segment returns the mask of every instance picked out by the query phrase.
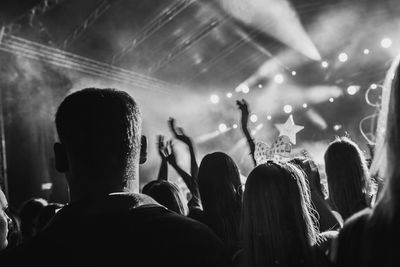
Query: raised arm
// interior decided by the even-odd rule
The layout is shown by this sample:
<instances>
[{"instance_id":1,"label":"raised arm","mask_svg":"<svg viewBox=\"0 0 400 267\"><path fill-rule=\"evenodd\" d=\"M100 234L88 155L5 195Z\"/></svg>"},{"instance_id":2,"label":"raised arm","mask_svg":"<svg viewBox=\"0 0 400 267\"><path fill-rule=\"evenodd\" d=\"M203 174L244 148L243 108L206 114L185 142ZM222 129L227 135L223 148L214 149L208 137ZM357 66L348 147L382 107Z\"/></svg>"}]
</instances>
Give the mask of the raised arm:
<instances>
[{"instance_id":1,"label":"raised arm","mask_svg":"<svg viewBox=\"0 0 400 267\"><path fill-rule=\"evenodd\" d=\"M189 209L194 208L200 208L201 206L200 196L199 193L197 181L189 174L182 169L177 163L176 160L175 151L173 145L171 141L170 140L167 144L168 149L166 150L167 152L167 160L170 165L176 170L179 175L183 180L188 188L192 196L192 198L188 203L188 205Z\"/></svg>"},{"instance_id":2,"label":"raised arm","mask_svg":"<svg viewBox=\"0 0 400 267\"><path fill-rule=\"evenodd\" d=\"M250 149L250 154L255 167L256 165L256 161L254 156L255 152L255 144L253 139L252 138L248 129L248 120L250 112L249 110L248 103L243 99L241 100L237 100L236 102L238 107L241 112L241 127L244 134L246 138L248 145Z\"/></svg>"},{"instance_id":3,"label":"raised arm","mask_svg":"<svg viewBox=\"0 0 400 267\"><path fill-rule=\"evenodd\" d=\"M166 145L164 141L164 136L162 135L158 135L157 138L158 141L157 142L158 151L161 158L161 162L160 169L159 171L157 180L163 180L167 181L168 179L168 168L167 153L167 149Z\"/></svg>"},{"instance_id":4,"label":"raised arm","mask_svg":"<svg viewBox=\"0 0 400 267\"><path fill-rule=\"evenodd\" d=\"M174 118L169 118L168 123L169 127L175 138L181 141L187 145L189 149L190 155L190 162L191 170L190 172L192 177L196 180L197 180L198 170L198 166L195 153L195 149L192 141L190 137L186 135L181 127L176 127Z\"/></svg>"}]
</instances>

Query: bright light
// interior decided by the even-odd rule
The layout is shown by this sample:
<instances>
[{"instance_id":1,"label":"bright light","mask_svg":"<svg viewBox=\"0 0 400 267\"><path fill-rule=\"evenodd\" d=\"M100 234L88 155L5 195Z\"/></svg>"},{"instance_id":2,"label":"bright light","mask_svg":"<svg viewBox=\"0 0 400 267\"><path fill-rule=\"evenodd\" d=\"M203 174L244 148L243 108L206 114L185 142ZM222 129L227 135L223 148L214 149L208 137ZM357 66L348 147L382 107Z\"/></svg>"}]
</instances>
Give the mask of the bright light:
<instances>
[{"instance_id":1,"label":"bright light","mask_svg":"<svg viewBox=\"0 0 400 267\"><path fill-rule=\"evenodd\" d=\"M283 109L285 113L289 114L290 113L291 113L293 109L291 105L285 105Z\"/></svg>"},{"instance_id":2,"label":"bright light","mask_svg":"<svg viewBox=\"0 0 400 267\"><path fill-rule=\"evenodd\" d=\"M254 123L257 122L258 118L258 116L254 114L250 116L251 123L252 122Z\"/></svg>"},{"instance_id":3,"label":"bright light","mask_svg":"<svg viewBox=\"0 0 400 267\"><path fill-rule=\"evenodd\" d=\"M293 71L291 72L292 76L296 76L297 74L297 72L295 71Z\"/></svg>"},{"instance_id":4,"label":"bright light","mask_svg":"<svg viewBox=\"0 0 400 267\"><path fill-rule=\"evenodd\" d=\"M337 125L339 124L335 125L334 125L333 129L335 130L333 131L339 131L342 127L342 125Z\"/></svg>"},{"instance_id":5,"label":"bright light","mask_svg":"<svg viewBox=\"0 0 400 267\"><path fill-rule=\"evenodd\" d=\"M376 84L372 84L371 83L370 88L374 90L378 88L378 85Z\"/></svg>"},{"instance_id":6,"label":"bright light","mask_svg":"<svg viewBox=\"0 0 400 267\"><path fill-rule=\"evenodd\" d=\"M220 132L224 132L227 131L227 127L225 123L224 125L223 123L218 126L220 127L218 127Z\"/></svg>"},{"instance_id":7,"label":"bright light","mask_svg":"<svg viewBox=\"0 0 400 267\"><path fill-rule=\"evenodd\" d=\"M333 103L334 102L334 98L330 98L329 101L329 102Z\"/></svg>"},{"instance_id":8,"label":"bright light","mask_svg":"<svg viewBox=\"0 0 400 267\"><path fill-rule=\"evenodd\" d=\"M263 85L262 84L258 84L258 88L261 88L259 89L263 88Z\"/></svg>"},{"instance_id":9,"label":"bright light","mask_svg":"<svg viewBox=\"0 0 400 267\"><path fill-rule=\"evenodd\" d=\"M323 68L327 68L329 65L330 64L326 61L323 61L321 64L321 65Z\"/></svg>"},{"instance_id":10,"label":"bright light","mask_svg":"<svg viewBox=\"0 0 400 267\"><path fill-rule=\"evenodd\" d=\"M227 97L230 98L234 95L233 94L229 92L228 94L227 92Z\"/></svg>"},{"instance_id":11,"label":"bright light","mask_svg":"<svg viewBox=\"0 0 400 267\"><path fill-rule=\"evenodd\" d=\"M212 94L214 95L211 95L210 99L211 103L215 104L219 103L220 99L218 95Z\"/></svg>"},{"instance_id":12,"label":"bright light","mask_svg":"<svg viewBox=\"0 0 400 267\"><path fill-rule=\"evenodd\" d=\"M381 45L382 47L386 49L386 48L390 48L391 47L393 42L392 41L390 38L384 38L383 40L382 38Z\"/></svg>"},{"instance_id":13,"label":"bright light","mask_svg":"<svg viewBox=\"0 0 400 267\"><path fill-rule=\"evenodd\" d=\"M256 134L256 130L252 130L251 133L252 137L253 136Z\"/></svg>"},{"instance_id":14,"label":"bright light","mask_svg":"<svg viewBox=\"0 0 400 267\"><path fill-rule=\"evenodd\" d=\"M340 53L338 57L339 61L344 62L346 62L348 59L348 55L345 53Z\"/></svg>"},{"instance_id":15,"label":"bright light","mask_svg":"<svg viewBox=\"0 0 400 267\"><path fill-rule=\"evenodd\" d=\"M364 49L363 53L366 55L370 54L370 50L368 49Z\"/></svg>"},{"instance_id":16,"label":"bright light","mask_svg":"<svg viewBox=\"0 0 400 267\"><path fill-rule=\"evenodd\" d=\"M242 92L245 94L249 93L250 89L248 86L244 86L242 89Z\"/></svg>"},{"instance_id":17,"label":"bright light","mask_svg":"<svg viewBox=\"0 0 400 267\"><path fill-rule=\"evenodd\" d=\"M302 106L304 107L302 108L307 108L308 106L307 102L306 104L305 102Z\"/></svg>"},{"instance_id":18,"label":"bright light","mask_svg":"<svg viewBox=\"0 0 400 267\"><path fill-rule=\"evenodd\" d=\"M238 125L237 124L233 124L232 128L233 126L233 130L234 129L238 128Z\"/></svg>"},{"instance_id":19,"label":"bright light","mask_svg":"<svg viewBox=\"0 0 400 267\"><path fill-rule=\"evenodd\" d=\"M347 93L350 95L354 95L359 91L360 87L361 86L357 86L354 85L350 86L347 88Z\"/></svg>"},{"instance_id":20,"label":"bright light","mask_svg":"<svg viewBox=\"0 0 400 267\"><path fill-rule=\"evenodd\" d=\"M284 81L284 76L281 74L276 74L274 78L274 81L279 84L282 84Z\"/></svg>"},{"instance_id":21,"label":"bright light","mask_svg":"<svg viewBox=\"0 0 400 267\"><path fill-rule=\"evenodd\" d=\"M240 85L236 87L235 91L238 92L248 93L250 90L248 86L244 83L240 84Z\"/></svg>"},{"instance_id":22,"label":"bright light","mask_svg":"<svg viewBox=\"0 0 400 267\"><path fill-rule=\"evenodd\" d=\"M267 118L268 120L272 120L272 116L270 115L268 115Z\"/></svg>"}]
</instances>

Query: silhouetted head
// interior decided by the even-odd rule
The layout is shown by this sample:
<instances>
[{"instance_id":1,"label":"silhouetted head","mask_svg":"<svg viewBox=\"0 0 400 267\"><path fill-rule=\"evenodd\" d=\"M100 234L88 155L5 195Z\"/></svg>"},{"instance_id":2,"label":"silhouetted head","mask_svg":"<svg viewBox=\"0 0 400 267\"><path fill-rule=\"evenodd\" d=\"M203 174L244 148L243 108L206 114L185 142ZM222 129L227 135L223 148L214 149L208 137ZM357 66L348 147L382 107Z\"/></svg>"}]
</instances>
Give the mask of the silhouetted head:
<instances>
[{"instance_id":1,"label":"silhouetted head","mask_svg":"<svg viewBox=\"0 0 400 267\"><path fill-rule=\"evenodd\" d=\"M306 185L304 175L298 168L291 164L278 163L270 161L255 168L248 177L245 188L242 212L242 231L245 260L248 265L256 267L267 266L312 266L313 259L311 246L317 242L317 232L311 210L310 194Z\"/></svg>"},{"instance_id":2,"label":"silhouetted head","mask_svg":"<svg viewBox=\"0 0 400 267\"><path fill-rule=\"evenodd\" d=\"M55 120L60 142L55 145L56 166L59 171L65 172L71 191L71 198L80 198L92 195L124 191L138 191L138 163L145 160L146 147L143 141L141 150L141 115L138 107L134 99L126 93L113 89L106 89L88 88L74 93L66 97L58 109Z\"/></svg>"},{"instance_id":3,"label":"silhouetted head","mask_svg":"<svg viewBox=\"0 0 400 267\"><path fill-rule=\"evenodd\" d=\"M170 182L166 181L153 181L149 183L149 185L144 187L142 192L150 196L159 203L169 209L177 213L182 215L186 215L187 208L185 208L186 203L184 201L182 193L180 189L174 184Z\"/></svg>"},{"instance_id":4,"label":"silhouetted head","mask_svg":"<svg viewBox=\"0 0 400 267\"><path fill-rule=\"evenodd\" d=\"M309 158L303 158L299 157L290 160L290 163L292 163L299 167L304 173L306 178L308 182L309 187L311 191L315 190L320 196L324 198L324 193L323 186L321 183L320 175L317 166L313 160Z\"/></svg>"},{"instance_id":5,"label":"silhouetted head","mask_svg":"<svg viewBox=\"0 0 400 267\"><path fill-rule=\"evenodd\" d=\"M238 228L240 217L242 189L239 172L235 162L226 154L218 152L206 155L202 160L199 168L198 179L199 189L203 210L219 229L213 229L228 246L231 250L238 238Z\"/></svg>"},{"instance_id":6,"label":"silhouetted head","mask_svg":"<svg viewBox=\"0 0 400 267\"><path fill-rule=\"evenodd\" d=\"M33 198L24 202L21 207L19 214L20 214L21 226L21 230L23 242L25 242L36 236L37 232L38 232L37 225L39 215L44 208L49 204L45 199L39 198Z\"/></svg>"},{"instance_id":7,"label":"silhouetted head","mask_svg":"<svg viewBox=\"0 0 400 267\"><path fill-rule=\"evenodd\" d=\"M348 138L342 137L343 138L338 138L329 145L325 154L325 164L329 193L329 198L334 206L344 219L346 219L353 214L368 206L368 199L370 179L368 170L365 158L362 152L356 144Z\"/></svg>"},{"instance_id":8,"label":"silhouetted head","mask_svg":"<svg viewBox=\"0 0 400 267\"><path fill-rule=\"evenodd\" d=\"M6 212L6 210L8 207L8 203L6 198L2 190L0 188L0 251L6 248L8 244L8 240L7 239L9 227L10 219Z\"/></svg>"}]
</instances>

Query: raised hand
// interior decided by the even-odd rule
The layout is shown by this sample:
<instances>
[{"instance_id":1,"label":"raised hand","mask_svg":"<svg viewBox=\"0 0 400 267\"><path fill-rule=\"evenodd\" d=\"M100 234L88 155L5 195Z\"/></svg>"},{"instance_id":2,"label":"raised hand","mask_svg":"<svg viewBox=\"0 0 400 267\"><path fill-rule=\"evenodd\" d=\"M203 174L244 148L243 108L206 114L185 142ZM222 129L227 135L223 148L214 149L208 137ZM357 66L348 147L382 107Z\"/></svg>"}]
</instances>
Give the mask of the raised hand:
<instances>
[{"instance_id":1,"label":"raised hand","mask_svg":"<svg viewBox=\"0 0 400 267\"><path fill-rule=\"evenodd\" d=\"M158 141L157 142L158 152L162 160L167 160L167 156L168 152L167 150L167 146L164 140L166 138L162 135L158 135L157 137Z\"/></svg>"},{"instance_id":2,"label":"raised hand","mask_svg":"<svg viewBox=\"0 0 400 267\"><path fill-rule=\"evenodd\" d=\"M238 107L241 112L241 119L242 127L248 126L247 125L250 112L249 110L249 106L246 100L242 99L243 100L237 100L236 103Z\"/></svg>"},{"instance_id":3,"label":"raised hand","mask_svg":"<svg viewBox=\"0 0 400 267\"><path fill-rule=\"evenodd\" d=\"M191 143L191 139L184 133L183 128L179 127L176 127L175 120L174 118L170 118L168 121L168 123L169 127L175 138L179 140L188 145L192 144Z\"/></svg>"},{"instance_id":4,"label":"raised hand","mask_svg":"<svg viewBox=\"0 0 400 267\"><path fill-rule=\"evenodd\" d=\"M255 166L256 166L256 161L254 156L255 150L255 145L254 141L251 136L248 129L248 121L250 112L249 107L249 106L246 100L242 99L243 100L237 100L236 103L238 107L241 112L241 127L244 134L248 143L250 150L250 154L252 158L252 160Z\"/></svg>"},{"instance_id":5,"label":"raised hand","mask_svg":"<svg viewBox=\"0 0 400 267\"><path fill-rule=\"evenodd\" d=\"M175 153L174 146L171 140L167 142L166 151L165 149L166 154L166 158L169 164L171 164L173 166L177 166L176 157Z\"/></svg>"}]
</instances>

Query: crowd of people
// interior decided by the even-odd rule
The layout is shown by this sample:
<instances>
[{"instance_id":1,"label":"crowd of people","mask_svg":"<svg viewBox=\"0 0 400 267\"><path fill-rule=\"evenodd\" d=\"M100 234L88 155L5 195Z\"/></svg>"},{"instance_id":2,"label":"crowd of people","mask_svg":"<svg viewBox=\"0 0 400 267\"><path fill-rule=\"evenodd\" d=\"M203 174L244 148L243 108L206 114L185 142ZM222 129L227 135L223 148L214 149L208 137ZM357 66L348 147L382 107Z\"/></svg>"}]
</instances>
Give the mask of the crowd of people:
<instances>
[{"instance_id":1,"label":"crowd of people","mask_svg":"<svg viewBox=\"0 0 400 267\"><path fill-rule=\"evenodd\" d=\"M167 122L174 138L187 146L190 156L190 171L186 172L177 162L174 144L163 136L158 136L158 150L161 162L157 179L146 184L139 194L139 165L147 161L147 140L141 133L142 120L138 105L130 95L119 90L87 88L67 96L58 108L55 121L59 140L54 146L57 170L65 174L70 189L70 204L48 203L43 199L29 199L18 212L10 211L4 194L0 189L0 266L96 266L132 264L139 266L233 266L237 267L300 266L398 266L400 247L396 241L400 236L400 211L397 206L397 196L400 192L400 60L396 59L387 75L377 132L377 142L372 150L373 158L368 162L359 146L348 137L338 138L330 143L324 155L327 189L321 184L320 171L310 156L297 157L286 160L270 160L260 163L255 158L256 145L248 129L249 105L245 100L238 100L237 105L241 115L241 128L246 138L254 166L243 186L238 167L230 156L222 152L213 152L204 156L198 166L194 142L172 118ZM168 179L168 166L175 169L191 193L184 196L182 189Z\"/></svg>"}]
</instances>

